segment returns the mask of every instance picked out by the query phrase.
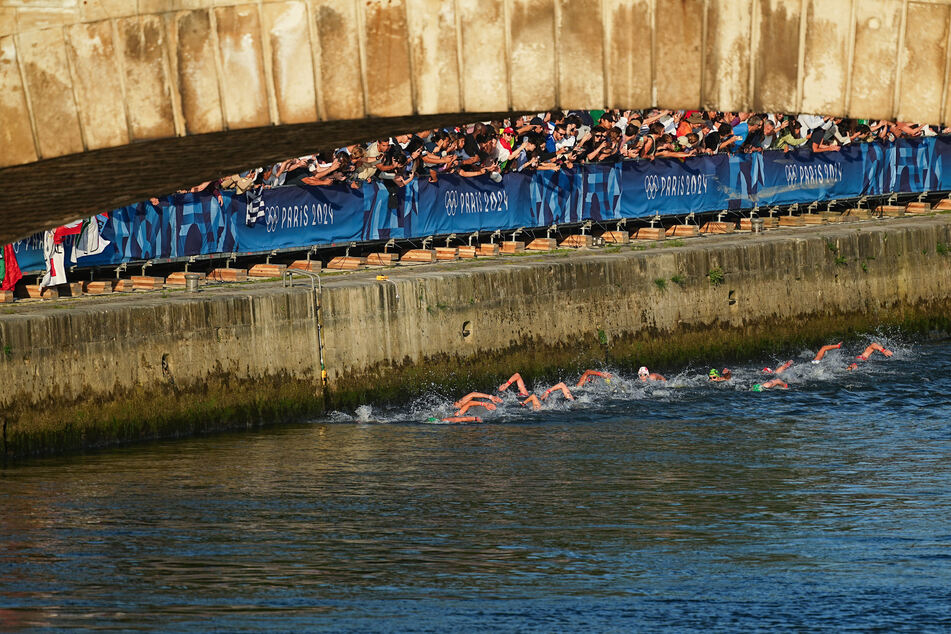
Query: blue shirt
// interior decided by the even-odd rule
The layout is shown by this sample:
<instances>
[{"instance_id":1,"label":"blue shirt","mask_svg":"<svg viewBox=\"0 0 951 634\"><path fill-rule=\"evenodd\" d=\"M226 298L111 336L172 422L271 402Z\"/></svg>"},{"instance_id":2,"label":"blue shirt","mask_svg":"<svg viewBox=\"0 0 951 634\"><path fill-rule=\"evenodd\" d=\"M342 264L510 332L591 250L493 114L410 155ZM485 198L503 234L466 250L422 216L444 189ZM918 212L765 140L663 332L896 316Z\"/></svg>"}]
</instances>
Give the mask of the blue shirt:
<instances>
[{"instance_id":1,"label":"blue shirt","mask_svg":"<svg viewBox=\"0 0 951 634\"><path fill-rule=\"evenodd\" d=\"M733 134L741 138L735 142L733 147L733 151L737 151L742 145L746 139L749 132L748 125L746 122L742 122L737 125L733 127Z\"/></svg>"},{"instance_id":2,"label":"blue shirt","mask_svg":"<svg viewBox=\"0 0 951 634\"><path fill-rule=\"evenodd\" d=\"M516 159L517 171L522 171L525 165L529 159L529 155L527 151L522 150Z\"/></svg>"},{"instance_id":3,"label":"blue shirt","mask_svg":"<svg viewBox=\"0 0 951 634\"><path fill-rule=\"evenodd\" d=\"M556 142L553 137L553 135L549 134L546 141L546 151L553 154L556 153Z\"/></svg>"}]
</instances>

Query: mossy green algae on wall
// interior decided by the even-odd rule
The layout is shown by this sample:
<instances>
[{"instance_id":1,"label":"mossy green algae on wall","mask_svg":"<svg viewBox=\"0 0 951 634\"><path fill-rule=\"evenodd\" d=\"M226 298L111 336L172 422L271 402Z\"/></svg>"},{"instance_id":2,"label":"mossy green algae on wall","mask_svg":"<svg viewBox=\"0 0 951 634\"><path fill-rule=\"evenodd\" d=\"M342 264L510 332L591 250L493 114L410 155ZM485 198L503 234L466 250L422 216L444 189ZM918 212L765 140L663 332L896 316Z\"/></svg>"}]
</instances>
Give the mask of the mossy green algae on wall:
<instances>
[{"instance_id":1,"label":"mossy green algae on wall","mask_svg":"<svg viewBox=\"0 0 951 634\"><path fill-rule=\"evenodd\" d=\"M25 305L0 318L0 370L7 379L0 400L5 428L3 453L18 456L185 435L302 418L329 408L400 399L435 388L451 393L487 388L516 370L529 377L564 375L589 366L677 368L691 361L749 358L790 346L815 346L832 338L889 325L913 331L947 329L951 292L951 225L945 216L896 221L701 239L676 247L495 260L428 267L390 269L385 283L368 274L325 277L322 299L324 358L330 383L321 387L313 297L308 286L252 285L200 293L77 301L59 310L53 305Z\"/></svg>"}]
</instances>

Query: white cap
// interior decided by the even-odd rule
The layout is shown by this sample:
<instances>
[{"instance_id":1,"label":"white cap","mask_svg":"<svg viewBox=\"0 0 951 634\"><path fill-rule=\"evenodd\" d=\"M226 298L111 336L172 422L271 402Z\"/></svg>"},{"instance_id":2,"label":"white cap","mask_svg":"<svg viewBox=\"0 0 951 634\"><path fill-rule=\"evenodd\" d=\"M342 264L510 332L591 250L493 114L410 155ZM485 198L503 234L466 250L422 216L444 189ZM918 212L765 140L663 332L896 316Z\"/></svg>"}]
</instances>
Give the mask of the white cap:
<instances>
[{"instance_id":1,"label":"white cap","mask_svg":"<svg viewBox=\"0 0 951 634\"><path fill-rule=\"evenodd\" d=\"M645 366L641 366L638 371L638 375L640 376L645 375L649 375L649 371L647 367Z\"/></svg>"}]
</instances>

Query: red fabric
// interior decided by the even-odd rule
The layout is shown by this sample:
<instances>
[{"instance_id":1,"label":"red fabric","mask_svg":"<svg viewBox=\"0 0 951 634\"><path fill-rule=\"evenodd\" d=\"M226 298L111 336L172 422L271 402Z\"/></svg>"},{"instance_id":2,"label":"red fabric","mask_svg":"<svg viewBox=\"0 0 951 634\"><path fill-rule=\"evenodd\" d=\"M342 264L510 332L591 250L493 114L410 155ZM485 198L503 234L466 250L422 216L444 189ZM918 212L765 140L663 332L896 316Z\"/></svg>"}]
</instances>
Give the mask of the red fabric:
<instances>
[{"instance_id":1,"label":"red fabric","mask_svg":"<svg viewBox=\"0 0 951 634\"><path fill-rule=\"evenodd\" d=\"M58 228L54 231L53 240L54 244L62 244L66 235L77 235L81 232L82 226L82 222L78 222L73 226L68 225Z\"/></svg>"},{"instance_id":2,"label":"red fabric","mask_svg":"<svg viewBox=\"0 0 951 634\"><path fill-rule=\"evenodd\" d=\"M3 279L0 283L0 290L8 291L13 290L17 282L22 278L22 274L17 262L12 244L4 246L4 256L5 274Z\"/></svg>"}]
</instances>

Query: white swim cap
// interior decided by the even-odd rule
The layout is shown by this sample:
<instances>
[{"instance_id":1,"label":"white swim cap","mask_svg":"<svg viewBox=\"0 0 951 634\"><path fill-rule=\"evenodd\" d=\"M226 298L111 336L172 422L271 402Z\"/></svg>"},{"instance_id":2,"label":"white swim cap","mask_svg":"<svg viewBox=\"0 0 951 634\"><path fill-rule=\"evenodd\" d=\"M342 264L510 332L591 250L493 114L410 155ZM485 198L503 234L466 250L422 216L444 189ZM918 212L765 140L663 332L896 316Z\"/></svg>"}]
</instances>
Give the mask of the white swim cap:
<instances>
[{"instance_id":1,"label":"white swim cap","mask_svg":"<svg viewBox=\"0 0 951 634\"><path fill-rule=\"evenodd\" d=\"M649 371L647 367L645 366L641 366L638 371L638 375L641 376L645 375L649 375Z\"/></svg>"}]
</instances>

